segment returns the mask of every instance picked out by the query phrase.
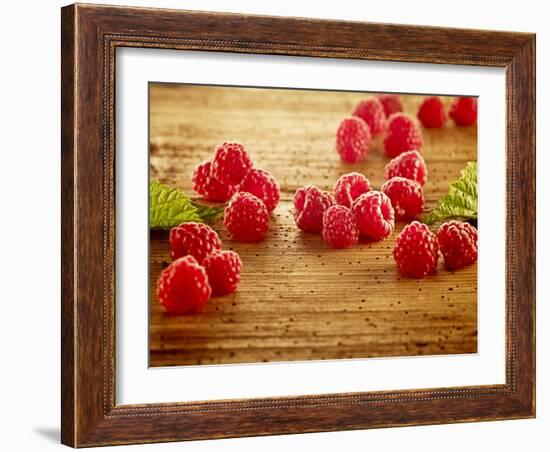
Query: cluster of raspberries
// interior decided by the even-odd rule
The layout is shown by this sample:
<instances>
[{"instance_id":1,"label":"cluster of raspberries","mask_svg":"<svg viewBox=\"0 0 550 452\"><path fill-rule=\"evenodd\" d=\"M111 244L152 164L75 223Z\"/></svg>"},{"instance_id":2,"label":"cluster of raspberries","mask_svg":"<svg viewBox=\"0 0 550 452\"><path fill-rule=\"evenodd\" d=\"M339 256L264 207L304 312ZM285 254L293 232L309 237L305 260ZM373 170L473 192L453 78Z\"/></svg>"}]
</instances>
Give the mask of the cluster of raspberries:
<instances>
[{"instance_id":1,"label":"cluster of raspberries","mask_svg":"<svg viewBox=\"0 0 550 452\"><path fill-rule=\"evenodd\" d=\"M235 251L221 250L221 241L217 233L207 225L200 223L188 222L171 229L169 237L170 253L173 262L162 271L157 284L157 295L160 303L168 313L178 315L199 313L212 295L221 296L234 292L239 284L242 265L241 259Z\"/></svg>"},{"instance_id":2,"label":"cluster of raspberries","mask_svg":"<svg viewBox=\"0 0 550 452\"><path fill-rule=\"evenodd\" d=\"M201 163L195 168L192 177L194 190L208 201L217 202L225 202L229 200L224 213L224 225L228 234L232 239L244 242L255 242L263 240L268 233L271 213L276 207L280 199L280 187L276 180L268 171L254 167L248 151L242 144L234 142L224 142L216 148L212 159ZM173 314L191 314L200 312L212 295L219 296L234 292L239 284L242 262L238 254L233 251L221 251L221 239L212 228L202 223L187 222L171 229L169 238L172 263L164 269L158 281L157 288L158 299L167 312Z\"/></svg>"},{"instance_id":3,"label":"cluster of raspberries","mask_svg":"<svg viewBox=\"0 0 550 452\"><path fill-rule=\"evenodd\" d=\"M414 221L406 226L396 239L393 255L400 273L408 277L421 278L436 272L439 254L443 255L445 266L450 270L456 270L472 264L476 262L478 252L477 245L478 233L475 227L467 223L454 220L441 225L436 234L432 233L427 225Z\"/></svg>"},{"instance_id":4,"label":"cluster of raspberries","mask_svg":"<svg viewBox=\"0 0 550 452\"><path fill-rule=\"evenodd\" d=\"M298 189L294 198L294 217L299 228L307 232L321 233L328 244L336 248L346 248L356 244L361 236L371 240L382 240L393 232L396 220L411 221L422 213L424 205L423 187L427 181L427 167L419 151L423 143L422 134L414 119L404 113L400 97L396 95L384 95L363 100L354 109L353 116L343 120L337 132L336 146L342 160L348 163L355 163L363 160L369 151L372 137L383 134L384 154L392 159L385 167L386 181L378 192L373 190L369 180L362 174L355 172L344 175L336 182L332 194L310 185ZM471 224L454 221L443 224L435 236L427 226L413 220L398 236L393 253L399 271L406 276L420 278L436 271L439 253L443 255L446 267L453 270L469 265L477 260L477 231ZM424 127L442 127L448 118L440 97L426 97L420 106L417 116ZM476 98L456 97L449 114L458 126L469 126L477 121L477 102Z\"/></svg>"},{"instance_id":5,"label":"cluster of raspberries","mask_svg":"<svg viewBox=\"0 0 550 452\"><path fill-rule=\"evenodd\" d=\"M303 231L313 233L322 233L324 240L331 246L337 248L347 248L357 243L360 236L372 241L382 240L393 232L396 220L412 220L422 212L424 205L423 185L427 182L427 170L424 160L418 151L409 151L393 159L386 167L386 181L379 191L373 190L372 185L365 175L355 172L345 174L338 179L331 194L312 185L307 185L296 190L293 201L294 206L293 213L297 226Z\"/></svg>"},{"instance_id":6,"label":"cluster of raspberries","mask_svg":"<svg viewBox=\"0 0 550 452\"><path fill-rule=\"evenodd\" d=\"M340 124L336 136L336 148L342 161L349 163L356 163L365 159L370 150L373 138L379 135L383 135L383 142L384 152L387 157L393 158L408 150L415 149L420 150L423 144L422 132L413 118L403 112L403 106L399 95L383 95L363 100L357 104L350 117L345 118ZM435 95L424 99L419 108L417 116L424 127L429 128L442 127L447 120L448 115L440 98ZM469 97L456 97L452 104L449 115L458 126L468 126L474 124L477 119L477 99Z\"/></svg>"},{"instance_id":7,"label":"cluster of raspberries","mask_svg":"<svg viewBox=\"0 0 550 452\"><path fill-rule=\"evenodd\" d=\"M422 212L424 201L422 185L416 180L426 181L426 169L423 159L417 151L410 151L391 161L386 168L386 175L390 176L379 191L373 190L369 180L362 174L356 172L343 175L337 180L332 193L324 191L313 185L307 185L298 189L295 194L293 214L297 225L301 230L311 233L321 233L326 243L335 248L347 248L356 244L361 236L373 241L381 240L387 237L393 232L396 220L412 220ZM413 221L401 231L396 240L393 255L399 272L408 277L422 278L436 271L439 254L443 255L446 267L451 270L456 270L472 264L477 261L477 230L468 223L456 221L445 222L434 235L427 226L417 221ZM411 170L412 165L407 162L415 162L416 171ZM403 175L417 178L411 180ZM394 172L398 172L399 176L393 176Z\"/></svg>"},{"instance_id":8,"label":"cluster of raspberries","mask_svg":"<svg viewBox=\"0 0 550 452\"><path fill-rule=\"evenodd\" d=\"M417 117L425 128L439 128L444 126L449 115L457 126L464 127L473 125L477 120L477 99L470 97L456 97L453 101L448 115L442 100L437 96L431 96L425 98L419 107Z\"/></svg>"},{"instance_id":9,"label":"cluster of raspberries","mask_svg":"<svg viewBox=\"0 0 550 452\"><path fill-rule=\"evenodd\" d=\"M242 144L234 142L224 142L216 148L212 159L201 163L195 169L192 176L194 190L208 201L219 202L230 201L225 211L224 224L229 235L235 240L245 242L255 242L263 240L269 231L270 214L276 207L280 199L280 187L277 181L268 171L254 167L248 151Z\"/></svg>"},{"instance_id":10,"label":"cluster of raspberries","mask_svg":"<svg viewBox=\"0 0 550 452\"><path fill-rule=\"evenodd\" d=\"M399 95L382 95L380 96L367 98L358 103L351 116L344 119L337 130L336 147L342 161L349 163L356 163L365 159L370 150L373 138L379 135L384 135L384 153L391 158L411 149L421 149L423 142L421 131L416 124L414 119L403 113L403 105Z\"/></svg>"}]
</instances>

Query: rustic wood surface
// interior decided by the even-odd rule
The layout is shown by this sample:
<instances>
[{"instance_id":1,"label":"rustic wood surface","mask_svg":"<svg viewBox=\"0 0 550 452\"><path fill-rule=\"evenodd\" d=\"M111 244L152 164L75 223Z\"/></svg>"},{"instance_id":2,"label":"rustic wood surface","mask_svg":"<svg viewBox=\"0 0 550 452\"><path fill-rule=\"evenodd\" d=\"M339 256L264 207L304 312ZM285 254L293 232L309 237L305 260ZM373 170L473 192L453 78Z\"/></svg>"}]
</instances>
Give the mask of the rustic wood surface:
<instances>
[{"instance_id":1,"label":"rustic wood surface","mask_svg":"<svg viewBox=\"0 0 550 452\"><path fill-rule=\"evenodd\" d=\"M334 135L339 123L367 93L354 93L152 84L150 90L151 177L193 194L190 174L197 163L210 157L216 144L226 140L238 140L247 146L256 165L270 171L281 184L282 199L274 214L268 239L258 244L236 243L228 238L221 223L214 226L222 238L224 247L239 252L244 264L241 284L236 294L212 298L201 315L168 316L159 305L155 292L157 277L170 260L167 233L152 232L150 244L150 365L157 366L234 363L470 353L477 352L477 265L453 273L445 270L441 261L437 275L421 280L403 278L397 272L391 253L395 238L405 224L399 222L391 238L370 244L364 241L349 250L335 250L326 246L321 236L303 233L295 225L291 211L293 193L302 185L311 183L329 191L339 176L350 171L364 172L377 190L384 181L384 166L390 160L383 155L381 139L377 139L365 162L353 165L342 164L334 148ZM459 128L450 122L442 130L423 130L425 144L422 150L429 169L428 183L425 188L426 209L431 209L468 161L477 159L477 127ZM415 114L422 96L403 96L406 112Z\"/></svg>"}]
</instances>

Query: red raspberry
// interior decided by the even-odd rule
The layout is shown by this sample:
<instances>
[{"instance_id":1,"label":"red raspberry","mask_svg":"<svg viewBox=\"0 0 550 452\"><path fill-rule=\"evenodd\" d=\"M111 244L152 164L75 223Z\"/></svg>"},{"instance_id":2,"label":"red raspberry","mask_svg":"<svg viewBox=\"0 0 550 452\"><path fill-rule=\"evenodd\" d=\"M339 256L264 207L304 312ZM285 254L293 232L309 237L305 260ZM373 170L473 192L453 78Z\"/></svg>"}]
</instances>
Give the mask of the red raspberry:
<instances>
[{"instance_id":1,"label":"red raspberry","mask_svg":"<svg viewBox=\"0 0 550 452\"><path fill-rule=\"evenodd\" d=\"M357 243L359 238L359 231L354 216L349 208L339 205L335 205L328 208L323 215L323 238L329 245L335 248L347 248Z\"/></svg>"},{"instance_id":2,"label":"red raspberry","mask_svg":"<svg viewBox=\"0 0 550 452\"><path fill-rule=\"evenodd\" d=\"M338 204L350 208L354 200L364 193L369 192L372 188L370 182L362 173L353 172L341 176L336 183L333 190L335 199Z\"/></svg>"},{"instance_id":3,"label":"red raspberry","mask_svg":"<svg viewBox=\"0 0 550 452\"><path fill-rule=\"evenodd\" d=\"M231 293L235 291L240 281L240 275L242 267L242 262L238 254L233 251L215 251L204 260L203 264L207 273L209 282L214 295L219 296Z\"/></svg>"},{"instance_id":4,"label":"red raspberry","mask_svg":"<svg viewBox=\"0 0 550 452\"><path fill-rule=\"evenodd\" d=\"M447 115L444 104L438 96L431 96L425 98L419 107L417 115L418 118L424 127L429 128L439 128L443 126L447 120Z\"/></svg>"},{"instance_id":5,"label":"red raspberry","mask_svg":"<svg viewBox=\"0 0 550 452\"><path fill-rule=\"evenodd\" d=\"M435 273L437 267L438 255L438 244L436 235L429 230L428 226L417 221L414 221L405 227L397 237L393 253L397 266L399 272L408 277L418 278L422 278L429 274Z\"/></svg>"},{"instance_id":6,"label":"red raspberry","mask_svg":"<svg viewBox=\"0 0 550 452\"><path fill-rule=\"evenodd\" d=\"M395 157L404 152L415 149L420 149L423 143L422 134L413 118L402 113L394 113L388 120L388 125L384 141L384 146L385 154L391 158Z\"/></svg>"},{"instance_id":7,"label":"red raspberry","mask_svg":"<svg viewBox=\"0 0 550 452\"><path fill-rule=\"evenodd\" d=\"M221 248L221 241L215 231L206 224L191 222L187 222L171 229L169 234L170 252L171 258L174 260L186 255L191 255L201 264L206 257L212 252Z\"/></svg>"},{"instance_id":8,"label":"red raspberry","mask_svg":"<svg viewBox=\"0 0 550 452\"><path fill-rule=\"evenodd\" d=\"M323 214L329 207L335 204L335 201L331 194L312 185L307 185L298 189L295 194L293 200L294 208L293 213L297 226L305 232L318 233L322 232L323 222Z\"/></svg>"},{"instance_id":9,"label":"red raspberry","mask_svg":"<svg viewBox=\"0 0 550 452\"><path fill-rule=\"evenodd\" d=\"M447 268L454 270L459 269L472 264L476 262L478 253L477 244L478 234L477 229L468 223L454 220L441 225L437 233L438 242Z\"/></svg>"},{"instance_id":10,"label":"red raspberry","mask_svg":"<svg viewBox=\"0 0 550 452\"><path fill-rule=\"evenodd\" d=\"M426 185L428 172L424 159L418 151L412 150L401 154L390 161L385 168L385 176L387 180L397 176L407 178L415 181L422 185Z\"/></svg>"},{"instance_id":11,"label":"red raspberry","mask_svg":"<svg viewBox=\"0 0 550 452\"><path fill-rule=\"evenodd\" d=\"M363 119L369 126L372 137L381 133L385 129L386 115L383 106L379 99L374 97L372 98L366 99L358 103L353 112L353 116Z\"/></svg>"},{"instance_id":12,"label":"red raspberry","mask_svg":"<svg viewBox=\"0 0 550 452\"><path fill-rule=\"evenodd\" d=\"M239 191L251 193L263 201L270 212L272 212L276 207L280 198L280 188L278 183L275 179L269 172L262 169L254 168L249 170L243 179L239 187Z\"/></svg>"},{"instance_id":13,"label":"red raspberry","mask_svg":"<svg viewBox=\"0 0 550 452\"><path fill-rule=\"evenodd\" d=\"M244 192L238 192L232 198L225 210L224 224L227 231L234 240L245 242L255 242L263 240L267 235L269 228L269 212L263 201L250 193Z\"/></svg>"},{"instance_id":14,"label":"red raspberry","mask_svg":"<svg viewBox=\"0 0 550 452\"><path fill-rule=\"evenodd\" d=\"M379 95L378 98L382 104L384 109L385 114L388 118L394 113L403 112L404 110L400 96L395 94L386 94L382 95Z\"/></svg>"},{"instance_id":15,"label":"red raspberry","mask_svg":"<svg viewBox=\"0 0 550 452\"><path fill-rule=\"evenodd\" d=\"M210 298L212 291L206 271L197 261L193 256L189 255L176 260L163 270L157 283L157 296L160 303L169 314L174 314L178 315L199 313L205 304Z\"/></svg>"},{"instance_id":16,"label":"red raspberry","mask_svg":"<svg viewBox=\"0 0 550 452\"><path fill-rule=\"evenodd\" d=\"M381 187L381 191L387 195L390 199L395 212L395 217L397 220L406 219L413 219L422 212L424 205L424 196L422 186L413 180L400 177L394 177L385 182Z\"/></svg>"},{"instance_id":17,"label":"red raspberry","mask_svg":"<svg viewBox=\"0 0 550 452\"><path fill-rule=\"evenodd\" d=\"M231 197L237 190L237 186L223 183L220 182L211 176L211 161L205 161L197 166L194 171L192 178L194 191L201 195L207 200L215 202L224 202L231 198Z\"/></svg>"},{"instance_id":18,"label":"red raspberry","mask_svg":"<svg viewBox=\"0 0 550 452\"><path fill-rule=\"evenodd\" d=\"M371 140L371 133L368 124L360 118L354 117L350 117L343 120L338 128L336 146L342 161L349 163L356 163L364 159L369 151Z\"/></svg>"},{"instance_id":19,"label":"red raspberry","mask_svg":"<svg viewBox=\"0 0 550 452\"><path fill-rule=\"evenodd\" d=\"M456 97L453 102L451 108L449 115L454 121L457 126L469 126L475 123L477 119L477 98L469 97Z\"/></svg>"},{"instance_id":20,"label":"red raspberry","mask_svg":"<svg viewBox=\"0 0 550 452\"><path fill-rule=\"evenodd\" d=\"M214 178L223 183L227 183L231 185L236 185L240 183L248 171L252 166L252 162L246 149L242 144L233 142L225 142L216 148L211 169L211 174Z\"/></svg>"},{"instance_id":21,"label":"red raspberry","mask_svg":"<svg viewBox=\"0 0 550 452\"><path fill-rule=\"evenodd\" d=\"M355 200L351 209L356 219L358 226L361 235L373 240L380 240L390 235L394 229L395 221L395 216L393 207L389 198L386 194L378 191L369 191Z\"/></svg>"}]
</instances>

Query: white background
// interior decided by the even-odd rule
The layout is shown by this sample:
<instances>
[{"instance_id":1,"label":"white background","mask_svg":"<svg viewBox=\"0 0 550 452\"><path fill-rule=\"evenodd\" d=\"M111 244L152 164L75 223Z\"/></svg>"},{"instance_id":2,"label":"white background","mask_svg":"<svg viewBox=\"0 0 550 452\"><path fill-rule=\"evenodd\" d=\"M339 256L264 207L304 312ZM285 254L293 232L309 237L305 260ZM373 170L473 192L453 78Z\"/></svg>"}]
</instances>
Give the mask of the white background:
<instances>
[{"instance_id":1,"label":"white background","mask_svg":"<svg viewBox=\"0 0 550 452\"><path fill-rule=\"evenodd\" d=\"M59 320L60 243L59 238L59 10L62 1L29 1L23 2L6 2L2 9L1 45L2 55L0 109L2 138L0 144L2 176L0 182L3 197L0 240L2 295L2 368L0 389L1 447L6 450L59 450ZM543 255L550 252L548 236L543 231L549 220L548 209L543 209L543 199L550 200L550 180L542 176L549 170L549 157L542 151L550 148L548 133L541 125L550 123L550 117L544 107L550 105L550 31L546 31L548 18L544 2L534 0L510 1L413 2L402 0L369 3L346 0L336 2L258 1L163 1L117 0L122 4L298 16L525 31L537 32L538 128L538 276L549 271ZM489 447L500 451L530 450L541 451L548 447L541 442L550 429L548 368L550 356L547 350L550 335L543 328L550 320L543 295L548 289L548 278L538 277L538 294L538 411L536 420L515 421L272 437L143 446L120 447L115 450L248 451L264 450L269 451L312 449L321 450L360 450L459 451Z\"/></svg>"}]
</instances>

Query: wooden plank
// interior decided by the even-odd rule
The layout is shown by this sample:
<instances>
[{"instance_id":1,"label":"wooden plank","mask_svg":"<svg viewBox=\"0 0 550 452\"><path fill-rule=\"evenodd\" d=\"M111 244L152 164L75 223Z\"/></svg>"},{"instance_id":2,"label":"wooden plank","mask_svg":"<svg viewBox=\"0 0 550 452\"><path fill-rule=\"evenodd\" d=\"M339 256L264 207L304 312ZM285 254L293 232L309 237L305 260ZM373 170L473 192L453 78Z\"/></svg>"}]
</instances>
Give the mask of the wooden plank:
<instances>
[{"instance_id":1,"label":"wooden plank","mask_svg":"<svg viewBox=\"0 0 550 452\"><path fill-rule=\"evenodd\" d=\"M383 242L363 243L346 251L327 248L320 236L301 233L295 226L291 211L293 191L307 182L329 190L341 174L352 171L364 172L377 189L383 182L387 158L383 156L381 139L376 139L366 161L355 165L341 164L334 148L334 135L339 123L365 95L361 93L255 89L153 84L150 89L151 177L192 194L190 173L197 163L210 157L216 144L228 140L241 141L248 147L256 165L270 171L282 186L282 200L274 215L268 239L258 244L243 244L230 241L220 224L214 225L226 248L238 251L244 263L242 281L236 294L212 298L201 315L176 317L165 315L154 293L160 270L170 262L167 233L152 232L150 244L150 362L152 366L231 363L470 353L477 352L477 265L454 273L445 270L441 262L437 275L420 281L403 278L397 273L391 252L395 238L405 224L399 222L393 235ZM450 123L441 130L423 130L425 143L422 151L429 169L428 183L425 188L426 209L431 209L468 161L477 159L477 127L459 128ZM422 96L403 96L406 111L414 115ZM443 98L448 105L452 98Z\"/></svg>"}]
</instances>

